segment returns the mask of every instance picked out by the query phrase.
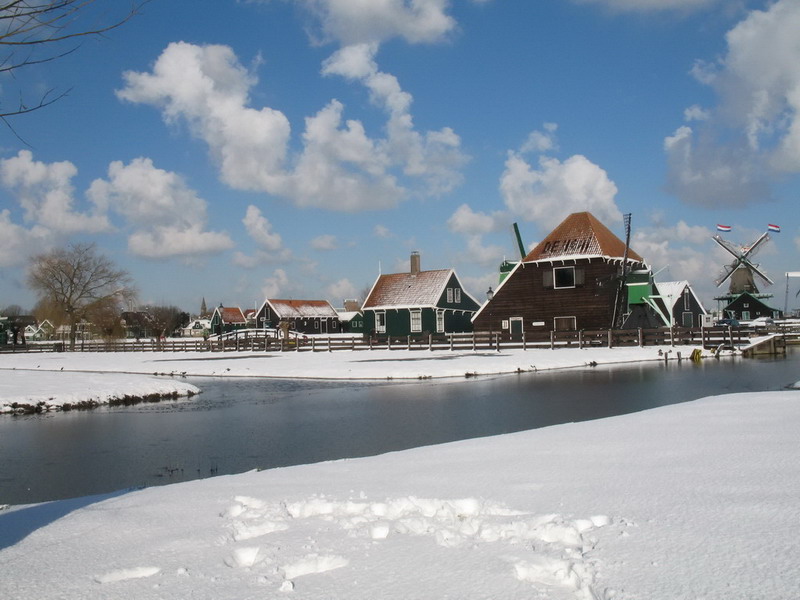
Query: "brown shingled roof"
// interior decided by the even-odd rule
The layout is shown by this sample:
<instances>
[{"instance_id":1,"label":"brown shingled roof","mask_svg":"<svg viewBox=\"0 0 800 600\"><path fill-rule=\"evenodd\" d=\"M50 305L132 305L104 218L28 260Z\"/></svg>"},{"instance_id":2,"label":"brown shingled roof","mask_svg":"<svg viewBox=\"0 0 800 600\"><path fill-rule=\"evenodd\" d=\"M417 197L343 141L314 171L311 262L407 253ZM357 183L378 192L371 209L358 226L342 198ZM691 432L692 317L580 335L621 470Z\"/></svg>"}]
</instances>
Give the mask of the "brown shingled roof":
<instances>
[{"instance_id":1,"label":"brown shingled roof","mask_svg":"<svg viewBox=\"0 0 800 600\"><path fill-rule=\"evenodd\" d=\"M610 258L623 258L625 251L625 243L621 240L589 212L572 213L525 257L524 262L576 256L602 256ZM628 252L628 259L635 261L644 262L641 256L629 247Z\"/></svg>"},{"instance_id":2,"label":"brown shingled roof","mask_svg":"<svg viewBox=\"0 0 800 600\"><path fill-rule=\"evenodd\" d=\"M436 305L443 291L453 272L451 269L439 270L421 271L415 274L408 273L386 274L379 277L362 308L395 307L428 307Z\"/></svg>"},{"instance_id":3,"label":"brown shingled roof","mask_svg":"<svg viewBox=\"0 0 800 600\"><path fill-rule=\"evenodd\" d=\"M223 323L231 324L238 323L245 323L246 320L240 308L238 307L217 307L216 311L220 312L221 318Z\"/></svg>"}]
</instances>

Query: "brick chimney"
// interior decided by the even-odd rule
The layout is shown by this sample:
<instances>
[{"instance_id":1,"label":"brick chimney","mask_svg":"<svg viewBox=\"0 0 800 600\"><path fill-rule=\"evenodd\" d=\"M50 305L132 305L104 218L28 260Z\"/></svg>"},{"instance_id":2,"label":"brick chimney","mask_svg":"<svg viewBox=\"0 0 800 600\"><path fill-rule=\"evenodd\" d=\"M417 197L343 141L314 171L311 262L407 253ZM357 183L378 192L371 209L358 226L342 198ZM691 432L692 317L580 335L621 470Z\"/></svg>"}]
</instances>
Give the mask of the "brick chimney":
<instances>
[{"instance_id":1,"label":"brick chimney","mask_svg":"<svg viewBox=\"0 0 800 600\"><path fill-rule=\"evenodd\" d=\"M418 251L412 251L410 258L410 271L411 275L417 275L420 271L420 255Z\"/></svg>"}]
</instances>

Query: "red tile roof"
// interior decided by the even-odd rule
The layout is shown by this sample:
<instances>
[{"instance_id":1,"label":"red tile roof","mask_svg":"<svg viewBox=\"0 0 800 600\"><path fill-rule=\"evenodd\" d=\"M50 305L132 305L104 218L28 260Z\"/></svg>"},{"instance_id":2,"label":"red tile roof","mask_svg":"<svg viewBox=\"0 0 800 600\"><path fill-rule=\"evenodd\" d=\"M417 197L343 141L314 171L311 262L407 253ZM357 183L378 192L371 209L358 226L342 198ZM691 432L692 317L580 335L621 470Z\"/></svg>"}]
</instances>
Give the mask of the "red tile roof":
<instances>
[{"instance_id":1,"label":"red tile roof","mask_svg":"<svg viewBox=\"0 0 800 600\"><path fill-rule=\"evenodd\" d=\"M246 323L246 320L240 308L238 307L217 307L216 312L220 312L221 318L223 323L231 324L238 323Z\"/></svg>"},{"instance_id":2,"label":"red tile roof","mask_svg":"<svg viewBox=\"0 0 800 600\"><path fill-rule=\"evenodd\" d=\"M625 251L625 243L621 240L589 212L572 213L525 257L524 262L566 257L587 256L601 256L611 258L623 258ZM628 256L629 260L643 262L643 258L629 247Z\"/></svg>"},{"instance_id":3,"label":"red tile roof","mask_svg":"<svg viewBox=\"0 0 800 600\"><path fill-rule=\"evenodd\" d=\"M440 270L422 271L415 274L408 273L386 274L379 277L364 304L362 308L399 307L430 307L436 305L453 273L451 269Z\"/></svg>"}]
</instances>

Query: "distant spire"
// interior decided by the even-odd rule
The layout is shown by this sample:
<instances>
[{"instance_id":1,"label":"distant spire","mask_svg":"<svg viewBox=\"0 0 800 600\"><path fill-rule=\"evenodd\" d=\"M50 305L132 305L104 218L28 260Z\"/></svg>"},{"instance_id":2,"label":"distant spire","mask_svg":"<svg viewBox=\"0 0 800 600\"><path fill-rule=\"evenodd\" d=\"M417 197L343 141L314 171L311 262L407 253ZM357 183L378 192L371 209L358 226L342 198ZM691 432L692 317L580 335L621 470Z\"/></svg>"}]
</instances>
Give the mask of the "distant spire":
<instances>
[{"instance_id":1,"label":"distant spire","mask_svg":"<svg viewBox=\"0 0 800 600\"><path fill-rule=\"evenodd\" d=\"M207 315L207 307L206 302L204 296L202 299L200 310L200 316L202 317Z\"/></svg>"}]
</instances>

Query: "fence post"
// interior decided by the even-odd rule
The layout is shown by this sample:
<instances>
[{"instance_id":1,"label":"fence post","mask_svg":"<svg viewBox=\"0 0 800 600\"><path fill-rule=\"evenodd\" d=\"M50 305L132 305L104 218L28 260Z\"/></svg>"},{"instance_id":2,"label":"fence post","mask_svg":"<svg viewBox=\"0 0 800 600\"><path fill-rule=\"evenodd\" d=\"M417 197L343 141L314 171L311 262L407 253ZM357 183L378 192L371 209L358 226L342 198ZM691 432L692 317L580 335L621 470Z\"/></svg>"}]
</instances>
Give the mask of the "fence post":
<instances>
[{"instance_id":1,"label":"fence post","mask_svg":"<svg viewBox=\"0 0 800 600\"><path fill-rule=\"evenodd\" d=\"M407 350L411 350L411 335L408 335L407 338Z\"/></svg>"},{"instance_id":2,"label":"fence post","mask_svg":"<svg viewBox=\"0 0 800 600\"><path fill-rule=\"evenodd\" d=\"M429 339L428 341L429 351L432 351L433 349L433 343L432 334L429 333Z\"/></svg>"},{"instance_id":3,"label":"fence post","mask_svg":"<svg viewBox=\"0 0 800 600\"><path fill-rule=\"evenodd\" d=\"M391 350L391 337L389 334L387 337L387 350Z\"/></svg>"},{"instance_id":4,"label":"fence post","mask_svg":"<svg viewBox=\"0 0 800 600\"><path fill-rule=\"evenodd\" d=\"M583 330L579 330L578 335L578 341L579 349L583 349Z\"/></svg>"},{"instance_id":5,"label":"fence post","mask_svg":"<svg viewBox=\"0 0 800 600\"><path fill-rule=\"evenodd\" d=\"M500 333L498 332L499 333L495 333L495 348L498 353L500 350Z\"/></svg>"},{"instance_id":6,"label":"fence post","mask_svg":"<svg viewBox=\"0 0 800 600\"><path fill-rule=\"evenodd\" d=\"M476 338L475 333L473 330L472 337L472 350L475 351L476 349ZM451 339L451 350L452 348L452 337Z\"/></svg>"},{"instance_id":7,"label":"fence post","mask_svg":"<svg viewBox=\"0 0 800 600\"><path fill-rule=\"evenodd\" d=\"M555 345L555 331L550 330L550 348L553 349L554 349Z\"/></svg>"},{"instance_id":8,"label":"fence post","mask_svg":"<svg viewBox=\"0 0 800 600\"><path fill-rule=\"evenodd\" d=\"M644 340L642 327L638 328L638 339L639 347L643 347L644 345Z\"/></svg>"},{"instance_id":9,"label":"fence post","mask_svg":"<svg viewBox=\"0 0 800 600\"><path fill-rule=\"evenodd\" d=\"M524 351L527 350L527 341L526 334L524 331L522 334L523 349Z\"/></svg>"},{"instance_id":10,"label":"fence post","mask_svg":"<svg viewBox=\"0 0 800 600\"><path fill-rule=\"evenodd\" d=\"M609 348L610 350L613 346L613 336L612 331L610 328L607 332L608 349Z\"/></svg>"},{"instance_id":11,"label":"fence post","mask_svg":"<svg viewBox=\"0 0 800 600\"><path fill-rule=\"evenodd\" d=\"M671 325L669 330L670 338L670 343L671 347L674 347L674 329L672 325Z\"/></svg>"},{"instance_id":12,"label":"fence post","mask_svg":"<svg viewBox=\"0 0 800 600\"><path fill-rule=\"evenodd\" d=\"M454 338L453 334L450 334L449 339L450 347L450 351L453 351L454 347Z\"/></svg>"}]
</instances>

